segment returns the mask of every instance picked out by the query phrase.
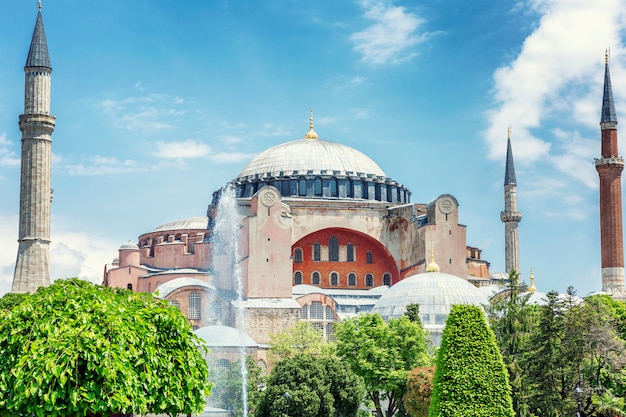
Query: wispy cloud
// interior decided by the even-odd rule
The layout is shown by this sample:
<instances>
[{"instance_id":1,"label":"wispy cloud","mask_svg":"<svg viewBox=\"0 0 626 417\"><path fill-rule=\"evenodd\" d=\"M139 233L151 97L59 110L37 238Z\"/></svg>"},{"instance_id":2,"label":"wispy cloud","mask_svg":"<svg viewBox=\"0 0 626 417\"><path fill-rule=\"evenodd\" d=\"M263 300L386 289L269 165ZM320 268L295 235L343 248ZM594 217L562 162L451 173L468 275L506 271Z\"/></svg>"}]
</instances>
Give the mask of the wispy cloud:
<instances>
[{"instance_id":1,"label":"wispy cloud","mask_svg":"<svg viewBox=\"0 0 626 417\"><path fill-rule=\"evenodd\" d=\"M526 39L518 55L509 63L497 69L494 74L494 105L487 113L489 126L485 134L490 158L502 159L506 149L506 126L513 125L515 158L523 163L529 163L552 156L562 171L575 176L587 186L592 186L589 176L571 169L574 162L579 162L590 155L572 152L572 144L566 147L557 146L560 139L559 132L550 126L567 126L572 132L598 125L602 83L602 59L605 46L612 45L613 57L619 57L622 48L618 33L624 29L623 0L574 1L566 0L529 0L524 4L539 14L538 26ZM619 60L613 60L611 69L618 73L624 73Z\"/></svg>"},{"instance_id":2,"label":"wispy cloud","mask_svg":"<svg viewBox=\"0 0 626 417\"><path fill-rule=\"evenodd\" d=\"M153 155L156 157L166 159L177 159L204 158L216 163L237 163L246 161L253 157L253 154L245 153L237 151L223 151L216 152L208 144L190 140L175 142L157 142L157 150ZM227 137L225 143L234 143L232 137Z\"/></svg>"},{"instance_id":3,"label":"wispy cloud","mask_svg":"<svg viewBox=\"0 0 626 417\"><path fill-rule=\"evenodd\" d=\"M5 132L0 135L0 166L20 166L20 159L16 151L12 147L14 146L12 142L7 139Z\"/></svg>"},{"instance_id":4,"label":"wispy cloud","mask_svg":"<svg viewBox=\"0 0 626 417\"><path fill-rule=\"evenodd\" d=\"M360 3L365 10L364 18L373 23L363 30L351 35L351 39L355 45L354 49L362 55L362 60L373 65L403 62L412 58L417 54L414 47L418 44L428 39L433 33L419 32L425 21L421 18L400 6L394 6L383 0L364 0Z\"/></svg>"},{"instance_id":5,"label":"wispy cloud","mask_svg":"<svg viewBox=\"0 0 626 417\"><path fill-rule=\"evenodd\" d=\"M184 101L182 98L165 94L150 94L142 96L125 98L116 100L112 99L103 100L100 104L106 114L111 116L113 122L119 127L126 129L130 131L148 134L170 129L174 127L177 119L185 114L185 110L181 108Z\"/></svg>"},{"instance_id":6,"label":"wispy cloud","mask_svg":"<svg viewBox=\"0 0 626 417\"><path fill-rule=\"evenodd\" d=\"M126 160L120 160L115 157L108 157L97 155L83 162L75 164L68 164L61 167L61 169L71 175L84 176L107 175L142 171L146 171L149 169L139 164L137 161L128 159Z\"/></svg>"}]
</instances>

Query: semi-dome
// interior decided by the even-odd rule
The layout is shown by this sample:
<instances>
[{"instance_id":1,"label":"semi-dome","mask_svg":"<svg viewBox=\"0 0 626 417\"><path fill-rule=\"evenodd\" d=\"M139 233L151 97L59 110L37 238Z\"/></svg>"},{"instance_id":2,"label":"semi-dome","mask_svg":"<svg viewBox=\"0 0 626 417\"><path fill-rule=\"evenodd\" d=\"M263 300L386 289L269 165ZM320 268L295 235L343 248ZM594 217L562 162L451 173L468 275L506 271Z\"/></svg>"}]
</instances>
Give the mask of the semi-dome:
<instances>
[{"instance_id":1,"label":"semi-dome","mask_svg":"<svg viewBox=\"0 0 626 417\"><path fill-rule=\"evenodd\" d=\"M372 309L372 313L379 313L384 319L401 317L406 311L406 306L410 304L418 304L421 319L425 329L429 334L429 338L435 345L439 345L442 332L452 305L461 304L483 306L489 303L488 298L476 287L464 279L449 274L438 272L426 272L405 278L393 286L381 296Z\"/></svg>"},{"instance_id":2,"label":"semi-dome","mask_svg":"<svg viewBox=\"0 0 626 417\"><path fill-rule=\"evenodd\" d=\"M275 146L266 150L257 156L245 166L238 176L238 180L248 180L268 176L278 177L287 175L310 174L324 174L348 176L365 176L386 177L382 169L370 158L361 152L351 147L338 143L316 139L300 139Z\"/></svg>"}]
</instances>

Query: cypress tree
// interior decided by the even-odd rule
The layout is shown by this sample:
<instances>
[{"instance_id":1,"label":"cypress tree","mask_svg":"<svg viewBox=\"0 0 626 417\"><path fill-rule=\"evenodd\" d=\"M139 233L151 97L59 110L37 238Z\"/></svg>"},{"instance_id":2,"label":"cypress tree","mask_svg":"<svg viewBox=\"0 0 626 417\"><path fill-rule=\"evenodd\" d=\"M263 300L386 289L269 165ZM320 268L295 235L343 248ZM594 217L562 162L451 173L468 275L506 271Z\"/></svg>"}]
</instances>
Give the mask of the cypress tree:
<instances>
[{"instance_id":1,"label":"cypress tree","mask_svg":"<svg viewBox=\"0 0 626 417\"><path fill-rule=\"evenodd\" d=\"M482 310L478 306L464 305L454 305L446 322L441 345L437 355L433 393L429 410L429 417L514 417L508 375L493 332L488 325Z\"/></svg>"}]
</instances>

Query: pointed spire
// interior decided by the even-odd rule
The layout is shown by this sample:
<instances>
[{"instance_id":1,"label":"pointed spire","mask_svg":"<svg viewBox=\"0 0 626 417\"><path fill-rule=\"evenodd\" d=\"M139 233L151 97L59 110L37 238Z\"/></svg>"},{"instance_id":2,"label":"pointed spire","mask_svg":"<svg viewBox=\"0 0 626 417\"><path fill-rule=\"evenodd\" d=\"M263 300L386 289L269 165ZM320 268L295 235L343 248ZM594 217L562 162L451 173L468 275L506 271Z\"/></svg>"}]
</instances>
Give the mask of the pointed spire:
<instances>
[{"instance_id":1,"label":"pointed spire","mask_svg":"<svg viewBox=\"0 0 626 417\"><path fill-rule=\"evenodd\" d=\"M318 139L318 136L316 132L314 131L313 126L313 122L312 109L310 109L310 117L309 122L310 120L309 129L309 130L305 136L305 139Z\"/></svg>"},{"instance_id":2,"label":"pointed spire","mask_svg":"<svg viewBox=\"0 0 626 417\"><path fill-rule=\"evenodd\" d=\"M608 127L614 127L617 123L611 83L610 77L609 66L609 50L607 49L605 53L605 69L604 86L602 106L601 124L608 123L612 124Z\"/></svg>"},{"instance_id":3,"label":"pointed spire","mask_svg":"<svg viewBox=\"0 0 626 417\"><path fill-rule=\"evenodd\" d=\"M532 265L530 268L530 285L528 288L528 292L536 292L537 290L534 284L534 275Z\"/></svg>"},{"instance_id":4,"label":"pointed spire","mask_svg":"<svg viewBox=\"0 0 626 417\"><path fill-rule=\"evenodd\" d=\"M426 266L425 271L426 272L440 272L440 268L438 264L435 261L434 249L432 243L431 245L431 256L430 263Z\"/></svg>"},{"instance_id":5,"label":"pointed spire","mask_svg":"<svg viewBox=\"0 0 626 417\"><path fill-rule=\"evenodd\" d=\"M24 68L35 67L42 67L51 69L51 67L43 23L41 9L41 1L38 4L38 13L29 51L26 63Z\"/></svg>"},{"instance_id":6,"label":"pointed spire","mask_svg":"<svg viewBox=\"0 0 626 417\"><path fill-rule=\"evenodd\" d=\"M516 179L514 163L512 150L511 143L511 130L510 125L508 129L507 148L506 164L505 171L505 176L504 185L508 185L515 184L516 186Z\"/></svg>"}]
</instances>

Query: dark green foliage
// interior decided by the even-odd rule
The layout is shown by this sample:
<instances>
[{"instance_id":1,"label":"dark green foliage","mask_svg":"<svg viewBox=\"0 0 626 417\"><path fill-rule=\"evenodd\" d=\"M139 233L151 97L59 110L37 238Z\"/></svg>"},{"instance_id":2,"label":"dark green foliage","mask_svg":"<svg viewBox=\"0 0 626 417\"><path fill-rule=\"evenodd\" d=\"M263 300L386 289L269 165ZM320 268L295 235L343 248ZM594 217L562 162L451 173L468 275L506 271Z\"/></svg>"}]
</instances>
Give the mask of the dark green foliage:
<instances>
[{"instance_id":1,"label":"dark green foliage","mask_svg":"<svg viewBox=\"0 0 626 417\"><path fill-rule=\"evenodd\" d=\"M22 293L6 293L0 300L0 310L12 310L16 306L22 303L22 302L30 297L30 294Z\"/></svg>"},{"instance_id":2,"label":"dark green foliage","mask_svg":"<svg viewBox=\"0 0 626 417\"><path fill-rule=\"evenodd\" d=\"M405 314L409 319L410 321L419 324L421 327L422 323L419 314L419 304L418 304L413 303L406 306L406 310Z\"/></svg>"},{"instance_id":3,"label":"dark green foliage","mask_svg":"<svg viewBox=\"0 0 626 417\"><path fill-rule=\"evenodd\" d=\"M336 345L338 354L352 369L356 374L363 378L369 397L375 405L378 417L383 417L383 411L381 406L386 400L388 405L384 415L391 417L402 407L402 400L407 388L407 380L410 370L416 367L427 365L431 362L428 354L425 333L420 325L412 322L405 316L385 322L378 314L363 314L336 324Z\"/></svg>"},{"instance_id":4,"label":"dark green foliage","mask_svg":"<svg viewBox=\"0 0 626 417\"><path fill-rule=\"evenodd\" d=\"M436 361L436 370L433 391L429 413L430 417L514 417L514 412L512 407L511 394L507 372L493 333L489 327L480 307L468 305L454 305L446 323Z\"/></svg>"},{"instance_id":5,"label":"dark green foliage","mask_svg":"<svg viewBox=\"0 0 626 417\"><path fill-rule=\"evenodd\" d=\"M11 311L0 311L0 416L28 415L41 417L80 416L106 416L116 413L190 413L202 410L210 388L206 363L197 347L199 340L195 337L189 324L180 311L152 298L149 294L137 294L127 290L107 288L76 279L58 280L49 287L42 287Z\"/></svg>"},{"instance_id":6,"label":"dark green foliage","mask_svg":"<svg viewBox=\"0 0 626 417\"><path fill-rule=\"evenodd\" d=\"M209 399L209 404L215 407L224 409L231 410L235 416L243 416L243 410L242 378L240 361L235 361L229 369L212 371L210 378L213 385ZM261 370L250 356L246 356L247 382L247 400L248 410L254 410L259 398L264 378L261 375Z\"/></svg>"},{"instance_id":7,"label":"dark green foliage","mask_svg":"<svg viewBox=\"0 0 626 417\"><path fill-rule=\"evenodd\" d=\"M336 357L328 356L321 357L309 355L301 355L287 358L279 362L268 378L267 387L261 398L255 413L256 417L280 417L284 415L286 402L283 396L285 392L289 392L289 416L304 417L350 417L355 416L365 393L361 379Z\"/></svg>"}]
</instances>

